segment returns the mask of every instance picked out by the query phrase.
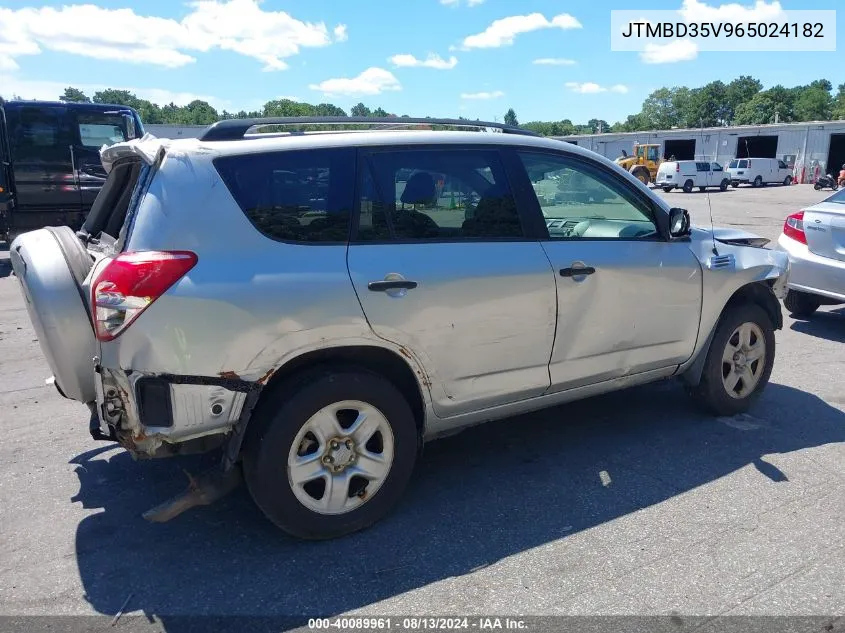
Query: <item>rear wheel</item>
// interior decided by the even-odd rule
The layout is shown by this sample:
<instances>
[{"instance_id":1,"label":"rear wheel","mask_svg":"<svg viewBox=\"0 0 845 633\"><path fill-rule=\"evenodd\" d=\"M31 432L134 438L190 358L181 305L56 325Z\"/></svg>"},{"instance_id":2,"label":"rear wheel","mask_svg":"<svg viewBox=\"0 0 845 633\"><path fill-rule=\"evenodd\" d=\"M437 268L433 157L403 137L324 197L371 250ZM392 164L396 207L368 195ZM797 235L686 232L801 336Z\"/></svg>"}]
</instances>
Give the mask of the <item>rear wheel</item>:
<instances>
[{"instance_id":1,"label":"rear wheel","mask_svg":"<svg viewBox=\"0 0 845 633\"><path fill-rule=\"evenodd\" d=\"M719 188L721 192L723 192L727 190L729 185L729 181L725 178L720 184Z\"/></svg>"},{"instance_id":2,"label":"rear wheel","mask_svg":"<svg viewBox=\"0 0 845 633\"><path fill-rule=\"evenodd\" d=\"M398 502L411 476L418 450L418 434L414 416L405 398L390 381L366 370L338 366L307 373L291 384L276 391L258 410L244 450L244 475L250 493L257 505L271 521L290 534L304 539L321 539L337 537L366 528L386 515Z\"/></svg>"},{"instance_id":3,"label":"rear wheel","mask_svg":"<svg viewBox=\"0 0 845 633\"><path fill-rule=\"evenodd\" d=\"M791 315L798 317L808 317L818 310L822 302L812 294L792 290L788 290L787 294L784 300L784 305L789 311Z\"/></svg>"},{"instance_id":4,"label":"rear wheel","mask_svg":"<svg viewBox=\"0 0 845 633\"><path fill-rule=\"evenodd\" d=\"M763 186L763 182L762 177L758 175L754 180L752 184L753 184L753 187L758 188L762 187Z\"/></svg>"},{"instance_id":5,"label":"rear wheel","mask_svg":"<svg viewBox=\"0 0 845 633\"><path fill-rule=\"evenodd\" d=\"M673 189L673 187L663 187L663 191L666 193L670 193Z\"/></svg>"},{"instance_id":6,"label":"rear wheel","mask_svg":"<svg viewBox=\"0 0 845 633\"><path fill-rule=\"evenodd\" d=\"M755 304L741 304L728 308L721 319L708 352L700 384L690 389L691 396L706 409L718 415L733 415L745 412L758 397L768 383L775 357L775 343L774 328L770 318L763 308Z\"/></svg>"},{"instance_id":7,"label":"rear wheel","mask_svg":"<svg viewBox=\"0 0 845 633\"><path fill-rule=\"evenodd\" d=\"M684 183L683 187L683 191L686 193L691 193L694 187L694 182L690 179Z\"/></svg>"}]
</instances>

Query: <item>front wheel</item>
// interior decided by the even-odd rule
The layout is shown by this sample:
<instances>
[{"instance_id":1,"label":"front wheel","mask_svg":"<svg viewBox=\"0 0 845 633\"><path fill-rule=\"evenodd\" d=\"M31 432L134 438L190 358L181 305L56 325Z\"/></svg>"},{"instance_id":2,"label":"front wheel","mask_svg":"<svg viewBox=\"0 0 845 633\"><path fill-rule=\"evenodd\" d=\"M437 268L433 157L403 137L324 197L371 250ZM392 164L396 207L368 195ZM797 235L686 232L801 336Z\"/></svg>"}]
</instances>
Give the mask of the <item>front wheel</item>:
<instances>
[{"instance_id":1,"label":"front wheel","mask_svg":"<svg viewBox=\"0 0 845 633\"><path fill-rule=\"evenodd\" d=\"M727 190L730 183L727 179L724 179L720 184L719 189L722 193L723 192Z\"/></svg>"},{"instance_id":2,"label":"front wheel","mask_svg":"<svg viewBox=\"0 0 845 633\"><path fill-rule=\"evenodd\" d=\"M413 412L401 392L387 379L363 369L335 367L304 375L295 383L272 394L267 402L259 405L258 418L250 422L257 425L247 439L243 462L245 479L250 493L257 505L272 522L293 536L308 539L334 538L366 528L385 516L399 500L411 476L418 450L418 434Z\"/></svg>"},{"instance_id":3,"label":"front wheel","mask_svg":"<svg viewBox=\"0 0 845 633\"><path fill-rule=\"evenodd\" d=\"M821 186L818 182L814 184L814 188L816 191L820 191L822 188L822 184Z\"/></svg>"},{"instance_id":4,"label":"front wheel","mask_svg":"<svg viewBox=\"0 0 845 633\"><path fill-rule=\"evenodd\" d=\"M789 186L792 184L793 180L792 176L787 176L784 181L783 183L785 186Z\"/></svg>"},{"instance_id":5,"label":"front wheel","mask_svg":"<svg viewBox=\"0 0 845 633\"><path fill-rule=\"evenodd\" d=\"M708 352L700 383L690 390L692 397L705 408L716 415L734 415L746 412L764 389L769 380L774 361L775 351L774 325L764 309L758 305L747 303L728 308L721 319Z\"/></svg>"},{"instance_id":6,"label":"front wheel","mask_svg":"<svg viewBox=\"0 0 845 633\"><path fill-rule=\"evenodd\" d=\"M674 187L663 187L663 191L666 193L668 193L672 192L673 188Z\"/></svg>"},{"instance_id":7,"label":"front wheel","mask_svg":"<svg viewBox=\"0 0 845 633\"><path fill-rule=\"evenodd\" d=\"M738 188L739 184L739 182L732 182L731 185L734 188Z\"/></svg>"}]
</instances>

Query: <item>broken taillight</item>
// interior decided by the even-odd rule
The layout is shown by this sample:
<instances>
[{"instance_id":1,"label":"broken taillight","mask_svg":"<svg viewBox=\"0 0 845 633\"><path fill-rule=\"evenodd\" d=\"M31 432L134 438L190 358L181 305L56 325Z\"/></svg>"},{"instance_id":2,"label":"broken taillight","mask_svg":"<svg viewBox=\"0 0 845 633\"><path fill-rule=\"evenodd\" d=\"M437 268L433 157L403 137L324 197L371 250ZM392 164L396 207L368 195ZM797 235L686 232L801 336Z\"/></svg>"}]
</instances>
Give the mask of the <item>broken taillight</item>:
<instances>
[{"instance_id":1,"label":"broken taillight","mask_svg":"<svg viewBox=\"0 0 845 633\"><path fill-rule=\"evenodd\" d=\"M799 211L799 212L789 215L784 223L783 234L803 244L807 244L807 239L803 224L804 211Z\"/></svg>"},{"instance_id":2,"label":"broken taillight","mask_svg":"<svg viewBox=\"0 0 845 633\"><path fill-rule=\"evenodd\" d=\"M93 282L91 304L96 337L101 341L110 341L118 336L147 308L196 265L198 257L195 253L187 251L140 251L123 253L109 262Z\"/></svg>"}]
</instances>

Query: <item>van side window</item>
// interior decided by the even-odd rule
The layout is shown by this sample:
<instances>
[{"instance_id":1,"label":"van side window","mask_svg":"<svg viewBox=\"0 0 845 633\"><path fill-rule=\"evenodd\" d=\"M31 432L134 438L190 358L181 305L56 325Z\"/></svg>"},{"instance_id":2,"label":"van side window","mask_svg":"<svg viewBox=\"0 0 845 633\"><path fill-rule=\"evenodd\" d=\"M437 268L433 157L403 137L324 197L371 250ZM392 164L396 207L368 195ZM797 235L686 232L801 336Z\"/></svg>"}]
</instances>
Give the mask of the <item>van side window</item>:
<instances>
[{"instance_id":1,"label":"van side window","mask_svg":"<svg viewBox=\"0 0 845 633\"><path fill-rule=\"evenodd\" d=\"M45 157L44 151L54 156L56 150L69 152L68 145L62 137L62 115L65 111L55 108L23 107L18 112L18 124L10 126L10 142L14 160L25 160Z\"/></svg>"},{"instance_id":2,"label":"van side window","mask_svg":"<svg viewBox=\"0 0 845 633\"><path fill-rule=\"evenodd\" d=\"M700 172L707 172L711 169L709 163L703 162L698 162L696 163L697 171Z\"/></svg>"},{"instance_id":3,"label":"van side window","mask_svg":"<svg viewBox=\"0 0 845 633\"><path fill-rule=\"evenodd\" d=\"M97 113L88 113L80 112L75 115L81 146L99 149L104 145L110 145L128 140L130 138L126 130L126 120L120 115Z\"/></svg>"}]
</instances>

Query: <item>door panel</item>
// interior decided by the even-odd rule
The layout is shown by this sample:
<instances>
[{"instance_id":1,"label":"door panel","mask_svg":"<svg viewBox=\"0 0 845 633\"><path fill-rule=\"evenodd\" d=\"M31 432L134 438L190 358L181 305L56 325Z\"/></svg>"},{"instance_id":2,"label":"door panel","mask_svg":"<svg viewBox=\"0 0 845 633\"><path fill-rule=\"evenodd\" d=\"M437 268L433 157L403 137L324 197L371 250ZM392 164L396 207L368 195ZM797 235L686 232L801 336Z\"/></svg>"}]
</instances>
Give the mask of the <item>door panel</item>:
<instances>
[{"instance_id":1,"label":"door panel","mask_svg":"<svg viewBox=\"0 0 845 633\"><path fill-rule=\"evenodd\" d=\"M551 391L560 391L646 371L672 367L688 359L693 352L699 326L702 282L700 265L686 243L665 241L661 234L660 223L647 199L611 172L591 161L553 153L518 152L532 185L525 201L544 217L550 238L542 243L556 273L558 296L558 327L550 362Z\"/></svg>"},{"instance_id":2,"label":"door panel","mask_svg":"<svg viewBox=\"0 0 845 633\"><path fill-rule=\"evenodd\" d=\"M79 193L72 168L70 147L71 143L66 107L25 106L7 109L7 117L15 183L17 203L12 222L17 229L34 228L49 224L67 224L77 220L81 209Z\"/></svg>"},{"instance_id":3,"label":"door panel","mask_svg":"<svg viewBox=\"0 0 845 633\"><path fill-rule=\"evenodd\" d=\"M550 387L548 367L556 323L555 278L541 244L526 237L497 150L448 149L441 146L433 150L421 149L373 152L362 159L358 225L347 255L351 279L374 333L413 353L425 367L437 416L445 417L538 396Z\"/></svg>"}]
</instances>

